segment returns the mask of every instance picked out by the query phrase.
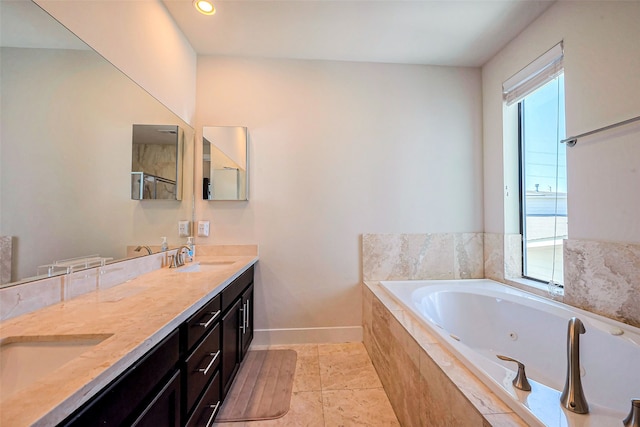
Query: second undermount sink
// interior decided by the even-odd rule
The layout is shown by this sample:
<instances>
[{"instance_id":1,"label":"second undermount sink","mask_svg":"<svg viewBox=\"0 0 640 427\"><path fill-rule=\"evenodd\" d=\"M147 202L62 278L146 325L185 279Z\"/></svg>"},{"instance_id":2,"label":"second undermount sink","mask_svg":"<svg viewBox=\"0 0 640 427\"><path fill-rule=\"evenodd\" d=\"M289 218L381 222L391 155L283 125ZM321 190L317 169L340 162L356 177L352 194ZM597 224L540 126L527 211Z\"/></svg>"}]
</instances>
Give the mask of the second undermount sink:
<instances>
[{"instance_id":1,"label":"second undermount sink","mask_svg":"<svg viewBox=\"0 0 640 427\"><path fill-rule=\"evenodd\" d=\"M4 338L0 342L0 376L1 392L0 399L4 399L16 392L34 383L102 342L111 336L109 333L99 335L67 335L45 336L17 336Z\"/></svg>"},{"instance_id":2,"label":"second undermount sink","mask_svg":"<svg viewBox=\"0 0 640 427\"><path fill-rule=\"evenodd\" d=\"M198 262L186 265L177 269L176 272L211 272L219 270L224 268L236 262L234 261L210 261L206 262Z\"/></svg>"}]
</instances>

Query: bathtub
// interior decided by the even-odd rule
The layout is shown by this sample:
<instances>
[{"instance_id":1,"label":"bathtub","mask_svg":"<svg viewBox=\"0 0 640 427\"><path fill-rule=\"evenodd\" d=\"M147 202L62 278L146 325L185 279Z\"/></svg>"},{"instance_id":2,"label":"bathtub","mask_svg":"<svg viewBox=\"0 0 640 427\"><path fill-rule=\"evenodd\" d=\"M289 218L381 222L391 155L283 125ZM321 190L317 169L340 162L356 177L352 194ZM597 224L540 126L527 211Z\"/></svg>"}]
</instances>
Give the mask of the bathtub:
<instances>
[{"instance_id":1,"label":"bathtub","mask_svg":"<svg viewBox=\"0 0 640 427\"><path fill-rule=\"evenodd\" d=\"M640 397L640 329L550 300L489 280L382 281L381 285L399 303L409 311L435 335L468 368L528 424L534 426L567 426L620 427L631 406L630 399ZM582 416L565 410L559 402L565 380L567 359L567 321L574 316L580 318L585 325L586 333L580 336L580 352L583 390L589 405L590 413ZM526 392L513 388L512 381L517 370L515 363L498 360L497 353L519 360L525 364L532 391Z\"/></svg>"}]
</instances>

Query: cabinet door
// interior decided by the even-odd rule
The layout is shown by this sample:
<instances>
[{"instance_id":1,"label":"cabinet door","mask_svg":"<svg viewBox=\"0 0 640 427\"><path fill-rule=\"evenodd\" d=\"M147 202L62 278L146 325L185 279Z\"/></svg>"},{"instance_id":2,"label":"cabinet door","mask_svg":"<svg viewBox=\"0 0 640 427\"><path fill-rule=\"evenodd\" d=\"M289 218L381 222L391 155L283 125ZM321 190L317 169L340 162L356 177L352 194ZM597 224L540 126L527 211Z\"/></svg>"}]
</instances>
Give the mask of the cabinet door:
<instances>
[{"instance_id":1,"label":"cabinet door","mask_svg":"<svg viewBox=\"0 0 640 427\"><path fill-rule=\"evenodd\" d=\"M239 298L230 308L227 313L223 316L221 321L222 345L221 378L222 383L223 399L227 393L231 385L233 379L239 366L240 324L241 318L240 308L243 307Z\"/></svg>"},{"instance_id":2,"label":"cabinet door","mask_svg":"<svg viewBox=\"0 0 640 427\"><path fill-rule=\"evenodd\" d=\"M140 416L131 425L134 427L180 427L180 372L176 371L163 388L157 394L149 405L145 408Z\"/></svg>"},{"instance_id":3,"label":"cabinet door","mask_svg":"<svg viewBox=\"0 0 640 427\"><path fill-rule=\"evenodd\" d=\"M247 352L253 337L253 284L251 284L244 292L242 296L241 341L241 349L240 360L243 360Z\"/></svg>"}]
</instances>

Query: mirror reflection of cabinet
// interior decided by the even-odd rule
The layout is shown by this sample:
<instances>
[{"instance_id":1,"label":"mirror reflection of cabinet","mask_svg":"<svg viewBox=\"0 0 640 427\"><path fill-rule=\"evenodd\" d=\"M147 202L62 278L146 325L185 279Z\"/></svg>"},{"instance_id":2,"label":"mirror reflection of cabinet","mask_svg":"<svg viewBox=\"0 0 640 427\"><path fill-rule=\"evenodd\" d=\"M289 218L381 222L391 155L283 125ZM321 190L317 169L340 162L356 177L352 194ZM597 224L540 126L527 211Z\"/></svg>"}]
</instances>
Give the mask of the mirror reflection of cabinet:
<instances>
[{"instance_id":1,"label":"mirror reflection of cabinet","mask_svg":"<svg viewBox=\"0 0 640 427\"><path fill-rule=\"evenodd\" d=\"M181 180L182 172L183 132L179 126L171 125L145 125L133 124L132 149L131 198L135 200L152 199L175 200L182 200L182 185Z\"/></svg>"},{"instance_id":2,"label":"mirror reflection of cabinet","mask_svg":"<svg viewBox=\"0 0 640 427\"><path fill-rule=\"evenodd\" d=\"M248 133L246 127L216 126L203 128L203 200L248 200Z\"/></svg>"}]
</instances>

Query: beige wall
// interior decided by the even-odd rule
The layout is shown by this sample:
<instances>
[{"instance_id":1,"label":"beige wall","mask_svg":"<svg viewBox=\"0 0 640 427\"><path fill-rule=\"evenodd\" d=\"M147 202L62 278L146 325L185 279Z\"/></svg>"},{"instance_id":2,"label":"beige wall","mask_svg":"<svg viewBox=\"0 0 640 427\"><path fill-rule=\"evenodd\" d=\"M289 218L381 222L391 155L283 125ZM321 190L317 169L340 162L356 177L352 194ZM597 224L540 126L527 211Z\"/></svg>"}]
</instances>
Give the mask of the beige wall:
<instances>
[{"instance_id":1,"label":"beige wall","mask_svg":"<svg viewBox=\"0 0 640 427\"><path fill-rule=\"evenodd\" d=\"M197 238L197 243L258 243L260 247L256 296L256 325L257 329L361 327L359 252L361 234L372 232L406 233L482 231L480 72L476 69L338 62L200 57L198 61L197 129L212 125L247 125L250 136L250 200L246 202L196 202L196 220L211 220L212 232L210 238ZM282 337L298 334L310 340L318 330L281 331ZM201 147L197 148L196 167L201 167ZM201 194L201 182L196 183L196 194Z\"/></svg>"},{"instance_id":2,"label":"beige wall","mask_svg":"<svg viewBox=\"0 0 640 427\"><path fill-rule=\"evenodd\" d=\"M160 0L141 1L79 0L35 0L37 3L90 46L106 58L185 121L192 125L195 113L195 84L196 54Z\"/></svg>"},{"instance_id":3,"label":"beige wall","mask_svg":"<svg viewBox=\"0 0 640 427\"><path fill-rule=\"evenodd\" d=\"M559 41L564 40L565 57L566 125L568 135L575 135L640 115L640 42L640 2L634 1L595 2L563 1L556 3L484 66L482 72L483 88L485 232L500 233L517 233L517 221L513 221L514 209L517 213L517 176L503 166L505 155L513 155L513 141L503 141L503 104L501 96L501 83ZM640 147L637 142L640 125L635 124L614 132L603 133L594 137L581 139L575 147L568 149L569 238L636 242L640 242ZM505 190L506 185L510 187L508 197Z\"/></svg>"}]
</instances>

